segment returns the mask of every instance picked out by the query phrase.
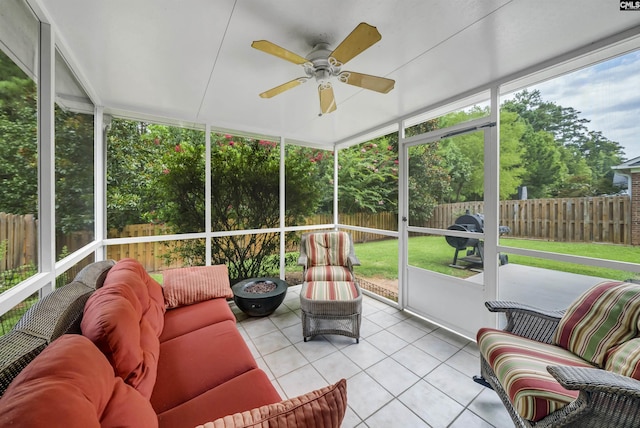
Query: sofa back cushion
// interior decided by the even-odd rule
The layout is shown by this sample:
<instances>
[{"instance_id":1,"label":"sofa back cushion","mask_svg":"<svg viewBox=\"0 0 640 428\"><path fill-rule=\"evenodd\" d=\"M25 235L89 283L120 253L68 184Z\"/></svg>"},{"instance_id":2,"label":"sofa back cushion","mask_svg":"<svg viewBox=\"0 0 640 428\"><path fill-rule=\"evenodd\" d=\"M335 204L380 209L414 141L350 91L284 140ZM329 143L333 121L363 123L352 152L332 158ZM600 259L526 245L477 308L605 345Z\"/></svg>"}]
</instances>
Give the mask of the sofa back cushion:
<instances>
[{"instance_id":1,"label":"sofa back cushion","mask_svg":"<svg viewBox=\"0 0 640 428\"><path fill-rule=\"evenodd\" d=\"M329 232L310 233L307 237L305 245L305 249L308 259L308 267L315 266L325 266L329 265L336 266L347 266L351 245L350 235L346 232L334 231Z\"/></svg>"},{"instance_id":2,"label":"sofa back cushion","mask_svg":"<svg viewBox=\"0 0 640 428\"><path fill-rule=\"evenodd\" d=\"M0 426L40 427L53 425L72 428L133 426L140 427L157 427L157 418L148 400L115 376L107 360L89 340L79 335L63 335L49 346L19 374L0 400Z\"/></svg>"},{"instance_id":3,"label":"sofa back cushion","mask_svg":"<svg viewBox=\"0 0 640 428\"><path fill-rule=\"evenodd\" d=\"M159 338L164 325L164 300L160 285L150 277L137 261L130 259L124 259L116 264L107 275L103 287L96 291L87 302L81 326L82 334L90 339L103 353L112 365L116 374L146 397L150 397L156 380L159 352Z\"/></svg>"},{"instance_id":4,"label":"sofa back cushion","mask_svg":"<svg viewBox=\"0 0 640 428\"><path fill-rule=\"evenodd\" d=\"M149 275L141 264L137 260L128 258L118 261L116 264L109 272L103 285L107 287L111 284L126 284L134 291L141 306L142 316L148 321L155 332L159 336L163 329L164 325L164 320L165 306L162 286Z\"/></svg>"},{"instance_id":5,"label":"sofa back cushion","mask_svg":"<svg viewBox=\"0 0 640 428\"><path fill-rule=\"evenodd\" d=\"M560 322L552 342L566 349L600 367L604 367L608 353L619 345L639 335L640 307L640 284L627 283L616 281L605 281L593 287L586 291L570 305Z\"/></svg>"}]
</instances>

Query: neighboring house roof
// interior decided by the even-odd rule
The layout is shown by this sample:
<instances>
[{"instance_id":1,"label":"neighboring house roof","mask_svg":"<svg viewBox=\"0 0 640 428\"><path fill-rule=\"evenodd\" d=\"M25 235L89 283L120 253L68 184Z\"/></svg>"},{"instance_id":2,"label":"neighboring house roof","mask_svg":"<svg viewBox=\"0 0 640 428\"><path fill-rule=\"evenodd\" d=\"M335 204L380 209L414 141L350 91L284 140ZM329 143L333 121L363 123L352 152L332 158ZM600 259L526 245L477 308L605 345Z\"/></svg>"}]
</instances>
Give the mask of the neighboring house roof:
<instances>
[{"instance_id":1,"label":"neighboring house roof","mask_svg":"<svg viewBox=\"0 0 640 428\"><path fill-rule=\"evenodd\" d=\"M617 166L612 167L612 169L616 170L624 174L628 174L636 172L640 172L640 156L635 158L631 159L624 163Z\"/></svg>"}]
</instances>

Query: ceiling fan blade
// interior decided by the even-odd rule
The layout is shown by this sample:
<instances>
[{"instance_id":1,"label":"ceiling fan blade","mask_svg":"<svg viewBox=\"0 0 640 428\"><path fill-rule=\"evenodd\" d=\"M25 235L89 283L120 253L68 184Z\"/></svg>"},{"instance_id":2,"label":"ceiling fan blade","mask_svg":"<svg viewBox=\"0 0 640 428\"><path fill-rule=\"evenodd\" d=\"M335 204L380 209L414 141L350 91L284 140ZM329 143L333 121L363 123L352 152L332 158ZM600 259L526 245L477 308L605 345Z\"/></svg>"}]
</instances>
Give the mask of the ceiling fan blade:
<instances>
[{"instance_id":1,"label":"ceiling fan blade","mask_svg":"<svg viewBox=\"0 0 640 428\"><path fill-rule=\"evenodd\" d=\"M331 54L330 57L332 57L340 63L345 64L350 60L380 40L381 40L381 36L376 27L375 27L363 22L358 25L340 44Z\"/></svg>"},{"instance_id":2,"label":"ceiling fan blade","mask_svg":"<svg viewBox=\"0 0 640 428\"><path fill-rule=\"evenodd\" d=\"M285 83L268 90L260 94L260 97L265 98L270 98L295 87L307 81L309 79L305 77L301 77Z\"/></svg>"},{"instance_id":3,"label":"ceiling fan blade","mask_svg":"<svg viewBox=\"0 0 640 428\"><path fill-rule=\"evenodd\" d=\"M307 59L277 45L273 43L266 40L261 40L257 41L254 41L251 46L256 49L260 50L264 52L289 61L293 63L302 65L308 62Z\"/></svg>"},{"instance_id":4,"label":"ceiling fan blade","mask_svg":"<svg viewBox=\"0 0 640 428\"><path fill-rule=\"evenodd\" d=\"M341 82L382 93L387 93L393 89L395 84L395 80L355 72L346 71L339 74L339 79Z\"/></svg>"},{"instance_id":5,"label":"ceiling fan blade","mask_svg":"<svg viewBox=\"0 0 640 428\"><path fill-rule=\"evenodd\" d=\"M318 88L320 99L320 105L322 114L332 113L336 109L336 105L333 91L332 86L327 86L319 85Z\"/></svg>"}]
</instances>

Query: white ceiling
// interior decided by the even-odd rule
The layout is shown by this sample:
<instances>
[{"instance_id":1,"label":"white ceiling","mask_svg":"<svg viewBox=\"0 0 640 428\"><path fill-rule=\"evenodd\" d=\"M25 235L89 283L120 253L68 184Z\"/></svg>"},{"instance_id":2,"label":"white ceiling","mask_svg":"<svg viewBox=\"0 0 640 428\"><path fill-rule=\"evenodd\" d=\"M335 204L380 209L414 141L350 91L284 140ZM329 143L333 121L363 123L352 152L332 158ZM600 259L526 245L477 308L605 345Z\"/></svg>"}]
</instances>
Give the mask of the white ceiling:
<instances>
[{"instance_id":1,"label":"white ceiling","mask_svg":"<svg viewBox=\"0 0 640 428\"><path fill-rule=\"evenodd\" d=\"M192 123L210 123L214 128L238 130L262 135L277 136L329 146L380 125L387 124L455 96L521 75L542 63L553 62L626 31L625 36L640 34L640 12L622 12L617 0L314 0L120 0L98 1L74 0L32 0L53 26L63 53L98 104L104 106L106 112ZM318 41L336 46L362 21L378 27L383 39L348 63L343 69L390 78L396 81L395 89L384 95L340 83L333 84L338 110L320 117L317 86L313 80L271 99L261 99L257 94L305 74L301 67L251 48L251 41L265 39L305 57Z\"/></svg>"}]
</instances>

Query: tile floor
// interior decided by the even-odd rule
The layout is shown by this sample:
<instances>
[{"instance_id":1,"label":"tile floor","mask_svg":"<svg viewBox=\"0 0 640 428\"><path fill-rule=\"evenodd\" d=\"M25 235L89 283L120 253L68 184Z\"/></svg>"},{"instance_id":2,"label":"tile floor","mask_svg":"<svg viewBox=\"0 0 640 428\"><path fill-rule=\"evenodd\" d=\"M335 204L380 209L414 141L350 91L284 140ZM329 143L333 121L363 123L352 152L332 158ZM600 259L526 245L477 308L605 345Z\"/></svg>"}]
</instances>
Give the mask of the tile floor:
<instances>
[{"instance_id":1,"label":"tile floor","mask_svg":"<svg viewBox=\"0 0 640 428\"><path fill-rule=\"evenodd\" d=\"M258 318L248 317L231 303L238 320L238 327L259 364L269 376L283 398L290 398L335 382L342 378L347 378L348 408L342 427L448 427L463 428L486 427L513 427L512 422L497 395L492 391L473 382L471 377L479 372L479 353L476 344L368 296L364 297L360 344L345 336L318 336L307 342L303 341L300 314L299 294L301 286L289 287L284 303L270 317Z\"/></svg>"}]
</instances>

